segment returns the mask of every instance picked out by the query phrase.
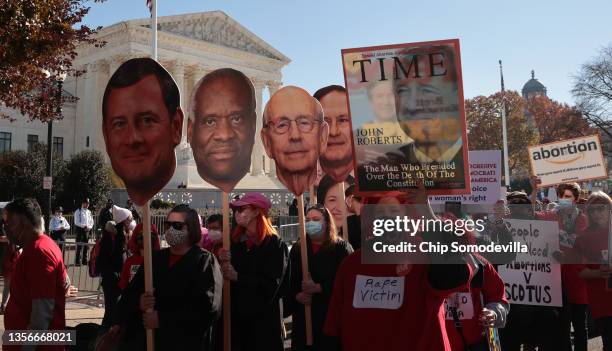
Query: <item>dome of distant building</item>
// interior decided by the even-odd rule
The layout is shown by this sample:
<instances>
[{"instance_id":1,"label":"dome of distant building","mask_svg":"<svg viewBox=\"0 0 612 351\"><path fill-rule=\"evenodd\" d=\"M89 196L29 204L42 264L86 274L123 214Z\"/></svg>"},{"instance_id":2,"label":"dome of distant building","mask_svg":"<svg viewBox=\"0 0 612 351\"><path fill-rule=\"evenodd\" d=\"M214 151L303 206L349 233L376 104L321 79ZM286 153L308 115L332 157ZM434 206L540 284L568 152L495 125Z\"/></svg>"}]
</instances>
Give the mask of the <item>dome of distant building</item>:
<instances>
[{"instance_id":1,"label":"dome of distant building","mask_svg":"<svg viewBox=\"0 0 612 351\"><path fill-rule=\"evenodd\" d=\"M535 78L535 73L532 69L531 74L531 79L525 83L522 89L522 96L527 99L536 96L547 96L547 90L545 86Z\"/></svg>"}]
</instances>

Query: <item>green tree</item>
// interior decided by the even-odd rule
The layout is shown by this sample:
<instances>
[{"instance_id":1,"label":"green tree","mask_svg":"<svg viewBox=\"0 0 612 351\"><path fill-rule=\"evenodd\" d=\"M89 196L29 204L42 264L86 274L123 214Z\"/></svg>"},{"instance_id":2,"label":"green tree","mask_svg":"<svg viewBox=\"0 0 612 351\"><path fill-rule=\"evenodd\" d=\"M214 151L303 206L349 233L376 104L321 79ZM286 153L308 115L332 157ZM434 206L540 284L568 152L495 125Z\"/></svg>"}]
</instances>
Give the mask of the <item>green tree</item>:
<instances>
[{"instance_id":1,"label":"green tree","mask_svg":"<svg viewBox=\"0 0 612 351\"><path fill-rule=\"evenodd\" d=\"M31 197L36 198L43 208L45 207L48 191L43 189L43 178L46 173L46 144L36 144L31 151L11 151L4 154L0 159L0 179L2 179L2 187L0 187L0 199L7 201L19 197ZM53 167L52 202L55 206L59 197L63 193L64 185L63 179L66 173L66 163L59 154L54 153L53 158Z\"/></svg>"},{"instance_id":2,"label":"green tree","mask_svg":"<svg viewBox=\"0 0 612 351\"><path fill-rule=\"evenodd\" d=\"M110 168L104 161L102 154L98 151L87 150L74 154L68 162L66 168L66 175L64 178L64 190L61 201L65 209L73 210L79 207L83 198L89 198L93 208L97 208L108 198L112 185L110 174Z\"/></svg>"}]
</instances>

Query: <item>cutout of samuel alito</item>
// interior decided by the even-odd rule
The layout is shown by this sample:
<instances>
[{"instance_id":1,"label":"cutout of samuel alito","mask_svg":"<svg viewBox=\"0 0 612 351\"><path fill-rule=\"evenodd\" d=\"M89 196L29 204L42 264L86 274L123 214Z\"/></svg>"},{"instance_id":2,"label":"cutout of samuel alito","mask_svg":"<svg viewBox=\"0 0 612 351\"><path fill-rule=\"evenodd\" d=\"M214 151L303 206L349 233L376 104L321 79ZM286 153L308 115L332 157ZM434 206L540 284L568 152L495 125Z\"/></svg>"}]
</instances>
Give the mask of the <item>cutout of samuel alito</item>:
<instances>
[{"instance_id":1,"label":"cutout of samuel alito","mask_svg":"<svg viewBox=\"0 0 612 351\"><path fill-rule=\"evenodd\" d=\"M196 86L191 104L192 108L187 128L188 140L191 146L199 175L206 181L226 192L230 192L249 170L256 128L256 102L253 84L242 72L228 68L222 68L209 73L202 78Z\"/></svg>"},{"instance_id":2,"label":"cutout of samuel alito","mask_svg":"<svg viewBox=\"0 0 612 351\"><path fill-rule=\"evenodd\" d=\"M317 161L320 155L326 151L329 128L324 119L323 110L319 102L303 89L293 86L288 86L282 88L272 95L265 108L263 116L263 127L261 131L262 142L268 156L275 160L278 179L293 193L298 196L303 194L310 184L314 183L317 173Z\"/></svg>"},{"instance_id":3,"label":"cutout of samuel alito","mask_svg":"<svg viewBox=\"0 0 612 351\"><path fill-rule=\"evenodd\" d=\"M157 62L149 58L135 58L124 62L111 77L105 89L102 105L103 112L102 129L107 151L114 171L125 183L127 192L135 204L142 206L164 187L172 177L176 166L175 147L180 143L183 118L183 112L180 107L180 95L177 85L169 73Z\"/></svg>"},{"instance_id":4,"label":"cutout of samuel alito","mask_svg":"<svg viewBox=\"0 0 612 351\"><path fill-rule=\"evenodd\" d=\"M325 152L320 155L320 164L324 172L337 182L345 181L349 175L353 170L353 155L351 133L351 125L348 110L346 89L338 85L331 85L320 89L312 95L320 102L324 112L324 118L329 126L329 135L327 145Z\"/></svg>"}]
</instances>

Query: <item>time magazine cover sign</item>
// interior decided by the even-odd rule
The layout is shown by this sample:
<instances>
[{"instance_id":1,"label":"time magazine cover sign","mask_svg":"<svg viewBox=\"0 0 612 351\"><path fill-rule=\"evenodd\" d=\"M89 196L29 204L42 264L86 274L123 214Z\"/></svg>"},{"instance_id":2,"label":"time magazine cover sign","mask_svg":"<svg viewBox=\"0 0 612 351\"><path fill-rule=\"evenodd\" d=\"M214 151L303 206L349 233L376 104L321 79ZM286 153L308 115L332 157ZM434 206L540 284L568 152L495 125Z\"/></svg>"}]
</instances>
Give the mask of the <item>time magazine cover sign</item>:
<instances>
[{"instance_id":1,"label":"time magazine cover sign","mask_svg":"<svg viewBox=\"0 0 612 351\"><path fill-rule=\"evenodd\" d=\"M465 116L461 72L459 40L436 41L350 49L342 50L345 81L348 93L349 112L351 117L355 172L358 191L362 193L382 193L415 189L417 177L423 179L429 194L470 194L470 189Z\"/></svg>"},{"instance_id":2,"label":"time magazine cover sign","mask_svg":"<svg viewBox=\"0 0 612 351\"><path fill-rule=\"evenodd\" d=\"M538 145L528 148L532 173L540 178L542 182L539 187L555 185L562 183L584 181L596 179L607 178L608 175L598 134L594 135Z\"/></svg>"}]
</instances>

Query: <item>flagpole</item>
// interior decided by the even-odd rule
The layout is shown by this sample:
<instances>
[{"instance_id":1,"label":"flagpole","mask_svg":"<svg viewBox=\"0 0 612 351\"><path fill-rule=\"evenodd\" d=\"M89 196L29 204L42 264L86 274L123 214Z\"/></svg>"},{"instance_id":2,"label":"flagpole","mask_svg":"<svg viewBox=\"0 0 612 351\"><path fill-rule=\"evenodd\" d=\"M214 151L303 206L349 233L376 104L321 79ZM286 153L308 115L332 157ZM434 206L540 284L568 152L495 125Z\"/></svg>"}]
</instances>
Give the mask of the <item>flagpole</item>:
<instances>
[{"instance_id":1,"label":"flagpole","mask_svg":"<svg viewBox=\"0 0 612 351\"><path fill-rule=\"evenodd\" d=\"M510 190L510 176L509 169L508 146L507 130L506 111L505 90L504 83L502 62L503 61L499 60L499 64L501 81L502 103L502 112L501 110L502 119L503 146L505 184L506 190Z\"/></svg>"},{"instance_id":2,"label":"flagpole","mask_svg":"<svg viewBox=\"0 0 612 351\"><path fill-rule=\"evenodd\" d=\"M157 61L158 56L157 55L157 11L156 0L151 0L152 2L151 13L152 23L151 27L152 33L152 59L156 61Z\"/></svg>"}]
</instances>

